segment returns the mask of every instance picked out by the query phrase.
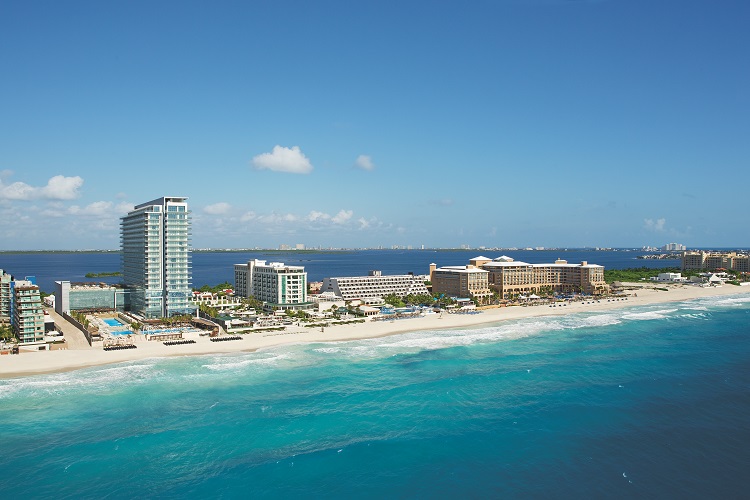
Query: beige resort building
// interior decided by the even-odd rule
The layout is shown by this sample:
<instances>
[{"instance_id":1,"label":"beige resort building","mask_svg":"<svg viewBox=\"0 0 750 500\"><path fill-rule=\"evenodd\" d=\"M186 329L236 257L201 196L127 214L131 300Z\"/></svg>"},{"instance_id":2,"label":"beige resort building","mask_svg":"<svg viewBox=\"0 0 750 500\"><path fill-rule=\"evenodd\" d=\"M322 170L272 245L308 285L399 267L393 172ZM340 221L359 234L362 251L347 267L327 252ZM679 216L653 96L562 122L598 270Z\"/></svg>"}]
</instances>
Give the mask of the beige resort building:
<instances>
[{"instance_id":1,"label":"beige resort building","mask_svg":"<svg viewBox=\"0 0 750 500\"><path fill-rule=\"evenodd\" d=\"M470 264L466 266L450 266L437 268L432 263L430 267L433 292L444 293L458 297L471 297L481 299L491 294L494 289L505 299L522 294L542 294L546 292L561 293L584 293L594 295L600 295L609 291L609 287L604 280L604 266L591 264L585 261L579 264L571 264L561 259L549 264L531 264L514 260L506 255L493 260L481 256L470 260Z\"/></svg>"},{"instance_id":2,"label":"beige resort building","mask_svg":"<svg viewBox=\"0 0 750 500\"><path fill-rule=\"evenodd\" d=\"M691 270L700 270L704 269L709 270L725 269L743 272L750 272L750 256L745 254L739 254L735 252L729 252L725 253L717 252L691 251L682 252L681 267L682 271Z\"/></svg>"}]
</instances>

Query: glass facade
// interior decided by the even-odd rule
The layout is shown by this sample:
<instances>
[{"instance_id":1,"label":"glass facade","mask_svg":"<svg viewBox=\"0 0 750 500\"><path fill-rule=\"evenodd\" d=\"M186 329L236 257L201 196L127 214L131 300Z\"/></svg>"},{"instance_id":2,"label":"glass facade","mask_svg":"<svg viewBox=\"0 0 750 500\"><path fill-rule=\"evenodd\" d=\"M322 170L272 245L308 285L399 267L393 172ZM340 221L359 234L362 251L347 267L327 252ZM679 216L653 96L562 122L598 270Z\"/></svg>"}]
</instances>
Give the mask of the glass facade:
<instances>
[{"instance_id":1,"label":"glass facade","mask_svg":"<svg viewBox=\"0 0 750 500\"><path fill-rule=\"evenodd\" d=\"M121 220L121 237L123 280L126 286L131 289L131 307L133 311L149 318L167 317L177 314L188 313L194 311L188 301L191 294L191 264L189 247L190 237L190 214L185 197L164 197L137 206Z\"/></svg>"}]
</instances>

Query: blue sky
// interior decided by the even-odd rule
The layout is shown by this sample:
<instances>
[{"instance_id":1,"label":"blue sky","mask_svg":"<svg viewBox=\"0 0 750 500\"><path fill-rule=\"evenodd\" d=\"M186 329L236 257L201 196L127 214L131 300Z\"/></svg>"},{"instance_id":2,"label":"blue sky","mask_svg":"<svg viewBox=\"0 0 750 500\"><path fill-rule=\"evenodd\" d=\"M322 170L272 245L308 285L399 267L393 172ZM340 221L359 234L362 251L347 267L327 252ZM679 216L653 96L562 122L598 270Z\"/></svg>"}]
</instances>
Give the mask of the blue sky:
<instances>
[{"instance_id":1,"label":"blue sky","mask_svg":"<svg viewBox=\"0 0 750 500\"><path fill-rule=\"evenodd\" d=\"M641 246L680 242L692 247L750 246L746 225L750 174L750 3L743 1L564 0L422 1L206 1L50 2L5 0L0 7L0 249L40 249L118 248L120 217L133 205L162 196L188 196L193 216L194 247L277 247L282 244L333 247L410 246Z\"/></svg>"}]
</instances>

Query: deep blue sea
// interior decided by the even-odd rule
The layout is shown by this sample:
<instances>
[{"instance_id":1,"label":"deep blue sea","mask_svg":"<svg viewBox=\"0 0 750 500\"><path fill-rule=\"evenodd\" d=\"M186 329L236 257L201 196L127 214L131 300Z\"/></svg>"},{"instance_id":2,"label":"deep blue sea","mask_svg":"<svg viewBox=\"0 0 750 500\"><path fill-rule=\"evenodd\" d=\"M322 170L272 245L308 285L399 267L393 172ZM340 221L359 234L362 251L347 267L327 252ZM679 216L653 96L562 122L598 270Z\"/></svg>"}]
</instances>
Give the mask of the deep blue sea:
<instances>
[{"instance_id":1,"label":"deep blue sea","mask_svg":"<svg viewBox=\"0 0 750 500\"><path fill-rule=\"evenodd\" d=\"M416 332L364 341L289 346L252 353L149 360L11 380L0 380L0 444L4 465L0 480L0 498L320 498L748 498L750 479L750 296L734 296L644 307L511 321L477 328Z\"/></svg>"},{"instance_id":2,"label":"deep blue sea","mask_svg":"<svg viewBox=\"0 0 750 500\"><path fill-rule=\"evenodd\" d=\"M495 258L503 254L524 262L535 263L554 262L558 257L577 264L583 260L613 269L644 266L653 268L680 267L680 260L646 260L636 258L645 253L638 251L601 251L579 250L555 251L510 251L506 252L471 250L460 251L430 250L359 250L321 253L281 252L226 252L192 253L193 287L198 288L202 286L234 281L233 265L257 258L272 261L279 261L291 265L302 265L308 273L308 281L322 281L325 277L366 275L370 270L379 270L386 274L429 274L429 264L433 262L439 266L468 264L469 260L481 254L489 258ZM26 276L36 276L38 284L43 291L50 293L54 291L54 281L67 280L73 282L93 281L111 283L118 283L122 278L85 278L86 273L116 272L121 270L120 254L116 252L106 253L34 253L0 254L0 268L20 279Z\"/></svg>"}]
</instances>

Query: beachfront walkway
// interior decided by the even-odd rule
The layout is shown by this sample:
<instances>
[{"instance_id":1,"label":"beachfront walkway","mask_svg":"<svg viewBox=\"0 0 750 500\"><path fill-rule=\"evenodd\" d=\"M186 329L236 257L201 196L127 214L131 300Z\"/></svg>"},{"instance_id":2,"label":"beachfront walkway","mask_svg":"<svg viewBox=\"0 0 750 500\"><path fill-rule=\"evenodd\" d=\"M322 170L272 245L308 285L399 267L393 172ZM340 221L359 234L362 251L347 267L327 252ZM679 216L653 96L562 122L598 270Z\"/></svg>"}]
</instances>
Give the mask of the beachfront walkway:
<instances>
[{"instance_id":1,"label":"beachfront walkway","mask_svg":"<svg viewBox=\"0 0 750 500\"><path fill-rule=\"evenodd\" d=\"M92 349L82 332L64 318L55 312L53 308L48 308L44 307L45 311L47 311L53 319L56 325L62 332L65 339L68 349L82 350L85 349Z\"/></svg>"}]
</instances>

